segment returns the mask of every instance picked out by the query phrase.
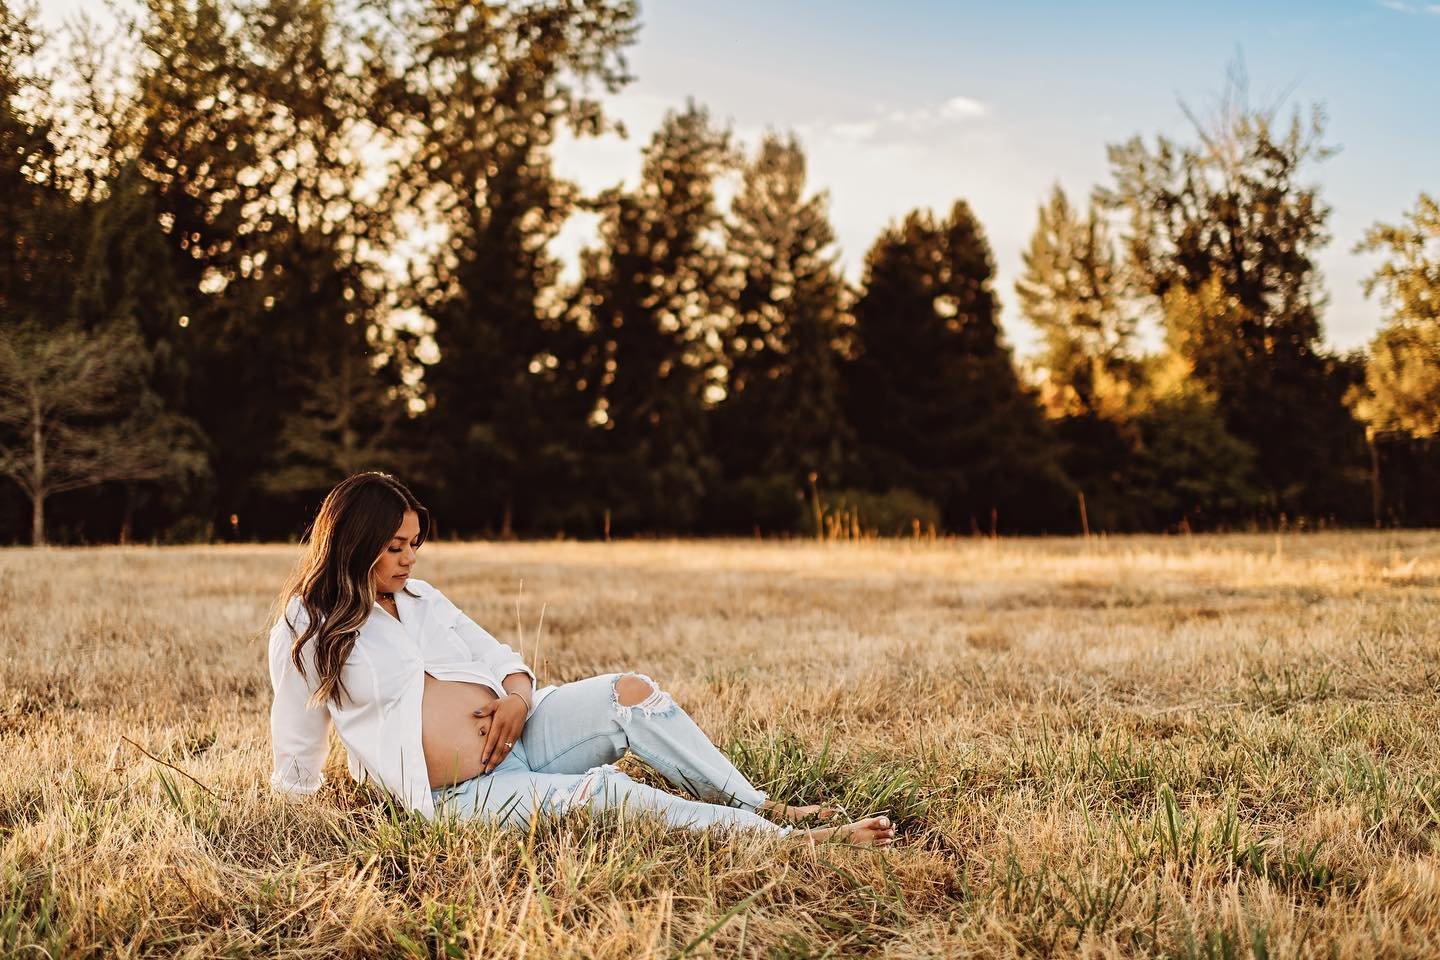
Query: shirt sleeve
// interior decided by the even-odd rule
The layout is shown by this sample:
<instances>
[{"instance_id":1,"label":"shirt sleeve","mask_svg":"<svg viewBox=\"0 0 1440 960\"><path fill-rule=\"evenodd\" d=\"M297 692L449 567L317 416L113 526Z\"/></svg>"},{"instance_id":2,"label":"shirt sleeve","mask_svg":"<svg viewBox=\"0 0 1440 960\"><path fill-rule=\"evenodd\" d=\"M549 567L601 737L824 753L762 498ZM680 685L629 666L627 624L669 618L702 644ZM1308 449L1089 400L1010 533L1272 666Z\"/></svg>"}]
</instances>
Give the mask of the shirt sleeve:
<instances>
[{"instance_id":1,"label":"shirt sleeve","mask_svg":"<svg viewBox=\"0 0 1440 960\"><path fill-rule=\"evenodd\" d=\"M315 707L306 706L312 689L290 659L294 635L283 615L272 629L269 640L269 669L274 697L271 710L271 728L273 769L270 780L272 788L292 800L299 800L316 792L324 782L322 770L328 751L329 712L326 704ZM303 631L307 620L297 601L287 612L297 631ZM307 671L314 680L313 658L308 657L308 648L301 656L307 656Z\"/></svg>"},{"instance_id":2,"label":"shirt sleeve","mask_svg":"<svg viewBox=\"0 0 1440 960\"><path fill-rule=\"evenodd\" d=\"M524 673L530 676L533 685L536 680L534 673L514 649L500 642L461 611L456 618L454 628L472 652L498 680L502 681L507 676L514 673Z\"/></svg>"}]
</instances>

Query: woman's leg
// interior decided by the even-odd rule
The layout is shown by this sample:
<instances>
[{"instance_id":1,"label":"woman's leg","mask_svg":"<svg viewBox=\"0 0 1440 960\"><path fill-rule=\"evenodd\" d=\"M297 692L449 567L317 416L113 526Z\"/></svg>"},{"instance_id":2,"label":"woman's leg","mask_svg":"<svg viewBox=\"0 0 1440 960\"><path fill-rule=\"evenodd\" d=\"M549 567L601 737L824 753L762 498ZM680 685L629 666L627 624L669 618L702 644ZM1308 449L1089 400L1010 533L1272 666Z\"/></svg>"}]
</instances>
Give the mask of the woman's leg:
<instances>
[{"instance_id":1,"label":"woman's leg","mask_svg":"<svg viewBox=\"0 0 1440 960\"><path fill-rule=\"evenodd\" d=\"M566 684L550 693L527 722L521 738L532 769L538 773L580 773L617 760L628 748L672 784L710 802L759 809L768 796L753 786L708 739L692 719L649 678L639 674L608 674Z\"/></svg>"},{"instance_id":2,"label":"woman's leg","mask_svg":"<svg viewBox=\"0 0 1440 960\"><path fill-rule=\"evenodd\" d=\"M433 790L438 816L492 819L505 826L525 827L536 813L559 816L581 806L596 811L615 809L625 812L656 814L672 826L699 829L717 825L762 830L784 836L794 828L775 824L747 810L683 798L637 782L607 763L579 773L541 773L528 770L523 748L519 745L491 774L479 776L453 786Z\"/></svg>"},{"instance_id":3,"label":"woman's leg","mask_svg":"<svg viewBox=\"0 0 1440 960\"><path fill-rule=\"evenodd\" d=\"M636 781L612 766L604 765L579 776L581 781L571 804L586 803L592 811L611 809L657 814L672 826L698 830L717 825L762 830L783 836L792 832L795 828L774 823L744 808L683 798ZM585 787L593 776L589 795L585 797Z\"/></svg>"}]
</instances>

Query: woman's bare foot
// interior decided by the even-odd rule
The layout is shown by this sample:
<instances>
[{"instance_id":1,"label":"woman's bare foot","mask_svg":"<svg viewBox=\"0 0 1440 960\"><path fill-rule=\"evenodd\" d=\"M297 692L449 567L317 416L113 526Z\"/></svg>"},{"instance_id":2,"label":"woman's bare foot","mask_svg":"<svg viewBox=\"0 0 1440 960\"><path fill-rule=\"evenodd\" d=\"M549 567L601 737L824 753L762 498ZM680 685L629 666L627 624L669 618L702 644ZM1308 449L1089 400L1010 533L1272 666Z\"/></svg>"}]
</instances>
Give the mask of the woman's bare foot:
<instances>
[{"instance_id":1,"label":"woman's bare foot","mask_svg":"<svg viewBox=\"0 0 1440 960\"><path fill-rule=\"evenodd\" d=\"M813 817L823 821L832 819L836 814L836 810L816 804L808 805L789 805L766 799L759 808L761 812L772 817L794 822Z\"/></svg>"},{"instance_id":2,"label":"woman's bare foot","mask_svg":"<svg viewBox=\"0 0 1440 960\"><path fill-rule=\"evenodd\" d=\"M813 840L822 841L832 840L865 846L886 847L894 842L895 831L888 817L876 816L835 827L817 828L805 831L805 836Z\"/></svg>"}]
</instances>

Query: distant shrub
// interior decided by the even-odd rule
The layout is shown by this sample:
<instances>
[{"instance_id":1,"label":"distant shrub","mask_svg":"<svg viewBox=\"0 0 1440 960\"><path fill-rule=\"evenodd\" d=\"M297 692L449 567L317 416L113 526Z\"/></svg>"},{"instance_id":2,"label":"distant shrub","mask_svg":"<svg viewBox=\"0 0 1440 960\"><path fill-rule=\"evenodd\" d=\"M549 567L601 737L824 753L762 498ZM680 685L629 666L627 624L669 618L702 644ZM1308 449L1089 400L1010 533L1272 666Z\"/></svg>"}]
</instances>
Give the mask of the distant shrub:
<instances>
[{"instance_id":1,"label":"distant shrub","mask_svg":"<svg viewBox=\"0 0 1440 960\"><path fill-rule=\"evenodd\" d=\"M804 505L799 488L791 477L784 475L746 477L736 482L719 484L711 491L706 503L704 525L711 532L748 534L758 528L762 534L793 533L800 528Z\"/></svg>"},{"instance_id":2,"label":"distant shrub","mask_svg":"<svg viewBox=\"0 0 1440 960\"><path fill-rule=\"evenodd\" d=\"M913 533L917 520L922 533L941 528L941 510L938 504L909 489L897 488L880 493L849 489L830 492L820 491L821 524L827 538L847 538L866 535L891 536L907 536ZM803 517L801 531L815 536L815 513L813 506Z\"/></svg>"}]
</instances>

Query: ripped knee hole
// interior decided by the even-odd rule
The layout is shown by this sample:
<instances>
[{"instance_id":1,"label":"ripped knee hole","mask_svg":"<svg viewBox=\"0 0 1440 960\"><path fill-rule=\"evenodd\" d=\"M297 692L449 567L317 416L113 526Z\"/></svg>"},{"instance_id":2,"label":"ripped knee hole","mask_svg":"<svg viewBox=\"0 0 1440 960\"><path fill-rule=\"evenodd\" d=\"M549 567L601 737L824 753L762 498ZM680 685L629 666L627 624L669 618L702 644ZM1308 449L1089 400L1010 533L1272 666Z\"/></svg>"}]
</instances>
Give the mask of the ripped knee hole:
<instances>
[{"instance_id":1,"label":"ripped knee hole","mask_svg":"<svg viewBox=\"0 0 1440 960\"><path fill-rule=\"evenodd\" d=\"M624 718L628 718L634 709L639 708L646 717L669 711L675 706L673 699L666 693L648 676L641 674L628 673L617 677L613 685L614 701L617 713Z\"/></svg>"}]
</instances>

